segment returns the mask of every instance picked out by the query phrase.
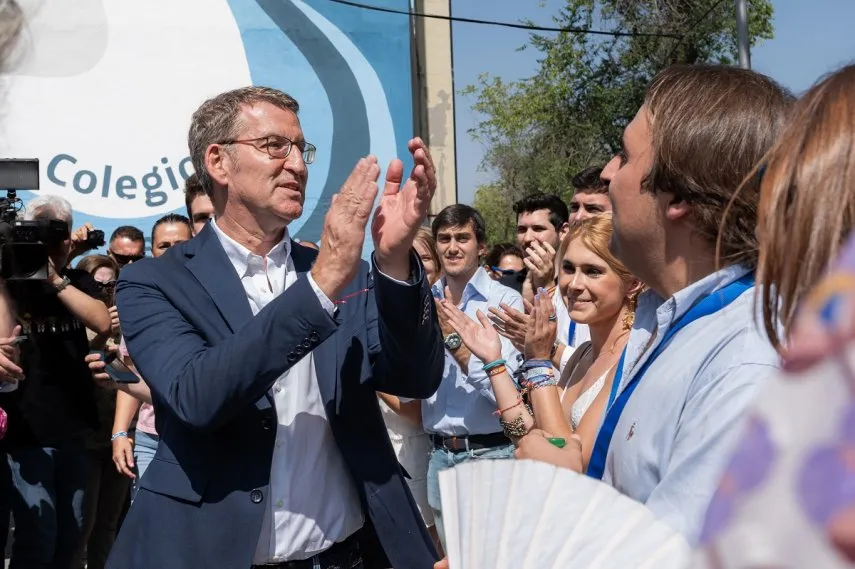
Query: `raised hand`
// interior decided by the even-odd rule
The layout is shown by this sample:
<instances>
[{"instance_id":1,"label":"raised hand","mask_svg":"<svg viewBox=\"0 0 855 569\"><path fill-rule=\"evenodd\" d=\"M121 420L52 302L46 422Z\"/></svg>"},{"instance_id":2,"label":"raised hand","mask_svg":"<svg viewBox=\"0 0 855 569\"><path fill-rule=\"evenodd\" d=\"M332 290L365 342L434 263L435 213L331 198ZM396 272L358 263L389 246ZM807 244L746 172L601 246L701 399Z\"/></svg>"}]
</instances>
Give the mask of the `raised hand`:
<instances>
[{"instance_id":1,"label":"raised hand","mask_svg":"<svg viewBox=\"0 0 855 569\"><path fill-rule=\"evenodd\" d=\"M318 286L330 299L336 299L341 291L355 276L359 265L365 234L365 229L378 191L377 180L380 173L380 169L374 156L369 156L360 160L338 193L333 197L331 205L325 217L318 257L310 273Z\"/></svg>"},{"instance_id":2,"label":"raised hand","mask_svg":"<svg viewBox=\"0 0 855 569\"><path fill-rule=\"evenodd\" d=\"M557 322L552 301L544 289L540 289L531 307L525 341L525 349L524 354L527 359L551 359L552 348L557 336Z\"/></svg>"},{"instance_id":3,"label":"raised hand","mask_svg":"<svg viewBox=\"0 0 855 569\"><path fill-rule=\"evenodd\" d=\"M403 173L403 163L397 159L393 160L388 167L384 189L372 223L372 233L375 250L375 259L379 269L384 273L399 280L407 280L410 274L409 255L416 232L426 217L437 184L435 168L428 148L420 138L415 138L409 141L408 147L413 156L414 166L408 179L402 183Z\"/></svg>"},{"instance_id":4,"label":"raised hand","mask_svg":"<svg viewBox=\"0 0 855 569\"><path fill-rule=\"evenodd\" d=\"M477 323L467 316L458 308L446 299L442 299L437 302L445 317L452 327L460 336L462 341L475 356L485 363L493 362L501 358L501 342L498 334L493 328L486 316L479 310L476 314L478 319ZM446 298L451 292L446 290Z\"/></svg>"},{"instance_id":5,"label":"raised hand","mask_svg":"<svg viewBox=\"0 0 855 569\"><path fill-rule=\"evenodd\" d=\"M553 284L555 277L555 260L556 250L548 243L534 240L525 252L527 256L522 260L528 269L528 273L527 277L531 282L534 291L542 287L548 287Z\"/></svg>"},{"instance_id":6,"label":"raised hand","mask_svg":"<svg viewBox=\"0 0 855 569\"><path fill-rule=\"evenodd\" d=\"M500 335L508 339L519 352L524 353L525 347L525 340L530 318L530 316L513 308L505 304L500 304L498 309L494 307L489 307L490 317L493 325Z\"/></svg>"}]
</instances>

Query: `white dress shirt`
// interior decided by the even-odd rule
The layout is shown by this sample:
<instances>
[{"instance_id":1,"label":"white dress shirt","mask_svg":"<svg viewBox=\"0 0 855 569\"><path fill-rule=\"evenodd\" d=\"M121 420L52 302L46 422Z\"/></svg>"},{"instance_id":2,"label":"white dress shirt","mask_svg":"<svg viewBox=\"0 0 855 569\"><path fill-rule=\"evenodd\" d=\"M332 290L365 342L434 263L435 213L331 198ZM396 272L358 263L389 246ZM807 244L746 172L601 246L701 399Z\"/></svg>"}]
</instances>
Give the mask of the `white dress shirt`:
<instances>
[{"instance_id":1,"label":"white dress shirt","mask_svg":"<svg viewBox=\"0 0 855 569\"><path fill-rule=\"evenodd\" d=\"M448 436L462 436L499 433L503 430L496 415L497 404L490 379L483 370L484 363L472 353L466 370L462 370L452 354L446 349L443 379L436 393L422 402L422 416L424 429L430 433ZM489 276L483 267L479 267L465 287L458 307L467 316L477 322L476 312L479 310L487 316L489 307L498 307L503 303L520 311L524 310L522 298L518 292L503 285ZM519 368L518 351L507 338L501 337L501 353L511 373ZM445 278L435 283L432 289L433 295L438 298L444 298Z\"/></svg>"},{"instance_id":2,"label":"white dress shirt","mask_svg":"<svg viewBox=\"0 0 855 569\"><path fill-rule=\"evenodd\" d=\"M345 539L362 527L364 520L356 489L331 432L320 392L312 352L278 378L271 390L278 418L278 423L272 461L269 491L265 497L265 510L262 528L253 562L258 564L307 559ZM264 257L254 254L222 232L214 221L212 225L240 279L254 315L297 281L297 273L290 255L291 242L286 229L283 239ZM332 315L334 305L308 274L308 279L323 307ZM275 357L270 354L256 354L249 357Z\"/></svg>"}]
</instances>

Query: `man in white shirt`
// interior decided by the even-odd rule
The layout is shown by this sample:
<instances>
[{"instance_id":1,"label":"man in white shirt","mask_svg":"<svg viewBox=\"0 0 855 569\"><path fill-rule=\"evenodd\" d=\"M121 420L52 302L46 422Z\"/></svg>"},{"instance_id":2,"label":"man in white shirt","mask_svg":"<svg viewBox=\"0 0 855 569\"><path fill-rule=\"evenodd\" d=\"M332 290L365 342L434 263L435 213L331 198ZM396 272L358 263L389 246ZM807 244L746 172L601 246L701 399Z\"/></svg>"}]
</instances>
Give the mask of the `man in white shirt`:
<instances>
[{"instance_id":1,"label":"man in white shirt","mask_svg":"<svg viewBox=\"0 0 855 569\"><path fill-rule=\"evenodd\" d=\"M483 369L486 364L471 353L461 356L462 340L455 331L445 337L446 355L442 381L436 393L422 402L422 422L433 443L427 474L428 498L440 538L444 540L438 477L440 471L474 458L511 458L514 446L503 431L496 413L496 400L491 381ZM466 204L456 204L444 208L433 221L432 229L444 275L433 287L433 295L438 298L446 298L474 321L479 310L483 313L502 304L522 310L522 299L519 293L491 278L480 264L486 242L486 226L479 212ZM502 357L512 372L518 368L518 351L509 340L502 338Z\"/></svg>"},{"instance_id":2,"label":"man in white shirt","mask_svg":"<svg viewBox=\"0 0 855 569\"><path fill-rule=\"evenodd\" d=\"M764 382L776 374L779 358L756 319L753 274L758 249L755 235L759 179L745 179L774 142L791 106L792 96L768 78L751 71L727 66L672 66L658 75L648 88L643 106L623 133L623 151L606 166L602 175L608 182L614 225L612 247L623 263L651 289L640 297L634 326L615 380L615 395L593 449L587 472L646 505L659 517L694 541L739 429L740 418ZM581 450L578 439L560 450L546 442L541 431L532 432L521 441L519 455L581 469Z\"/></svg>"},{"instance_id":3,"label":"man in white shirt","mask_svg":"<svg viewBox=\"0 0 855 569\"><path fill-rule=\"evenodd\" d=\"M306 569L390 567L430 568L436 554L390 445L374 391L414 398L429 397L439 385L443 364L442 340L423 268L410 248L436 187L435 169L421 139L409 141L415 167L406 181L400 160L392 161L372 228L374 240L373 271L360 259L366 226L374 206L380 169L374 156L361 159L326 213L320 253L292 241L286 226L302 214L308 170L317 149L304 139L295 99L273 88L249 87L223 93L206 102L194 113L189 135L190 152L200 183L214 203L215 217L194 239L173 247L155 262L138 262L124 270L117 291L124 334L132 358L151 390L160 442L108 562L110 569L269 568Z\"/></svg>"}]
</instances>

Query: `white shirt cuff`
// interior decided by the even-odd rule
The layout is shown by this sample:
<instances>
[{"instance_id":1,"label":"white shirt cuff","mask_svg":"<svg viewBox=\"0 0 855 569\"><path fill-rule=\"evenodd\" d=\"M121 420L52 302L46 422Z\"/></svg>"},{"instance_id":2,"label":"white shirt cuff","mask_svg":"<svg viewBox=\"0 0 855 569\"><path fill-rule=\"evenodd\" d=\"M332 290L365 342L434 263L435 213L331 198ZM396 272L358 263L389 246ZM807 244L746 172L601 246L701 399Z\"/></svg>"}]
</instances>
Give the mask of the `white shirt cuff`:
<instances>
[{"instance_id":1,"label":"white shirt cuff","mask_svg":"<svg viewBox=\"0 0 855 569\"><path fill-rule=\"evenodd\" d=\"M322 306L332 318L336 309L335 305L327 296L317 284L310 273L309 273L307 278L311 286Z\"/></svg>"}]
</instances>

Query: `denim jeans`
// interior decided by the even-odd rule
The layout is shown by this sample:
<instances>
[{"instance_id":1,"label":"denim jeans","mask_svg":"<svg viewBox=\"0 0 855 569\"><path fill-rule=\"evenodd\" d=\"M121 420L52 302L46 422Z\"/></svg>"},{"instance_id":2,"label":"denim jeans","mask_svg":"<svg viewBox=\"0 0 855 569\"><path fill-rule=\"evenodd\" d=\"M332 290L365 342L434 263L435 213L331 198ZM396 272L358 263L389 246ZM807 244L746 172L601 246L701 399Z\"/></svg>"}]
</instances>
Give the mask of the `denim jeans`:
<instances>
[{"instance_id":1,"label":"denim jeans","mask_svg":"<svg viewBox=\"0 0 855 569\"><path fill-rule=\"evenodd\" d=\"M137 430L135 434L134 451L134 457L136 478L134 480L131 495L131 501L133 501L139 489L139 483L146 470L153 459L155 455L160 438L156 435L152 435L143 431Z\"/></svg>"},{"instance_id":2,"label":"denim jeans","mask_svg":"<svg viewBox=\"0 0 855 569\"><path fill-rule=\"evenodd\" d=\"M8 453L14 490L11 497L15 527L10 569L69 569L82 538L84 493L87 482L88 458L83 437L61 442L51 447L27 447L14 449Z\"/></svg>"},{"instance_id":3,"label":"denim jeans","mask_svg":"<svg viewBox=\"0 0 855 569\"><path fill-rule=\"evenodd\" d=\"M72 569L104 569L108 556L116 538L119 522L129 497L130 479L118 472L112 459L112 447L88 450L89 468L88 484L86 489L85 498L84 534L78 549Z\"/></svg>"},{"instance_id":4,"label":"denim jeans","mask_svg":"<svg viewBox=\"0 0 855 569\"><path fill-rule=\"evenodd\" d=\"M515 448L513 444L477 450L453 452L443 449L435 448L431 451L427 475L427 483L428 501L434 514L435 525L444 550L446 547L443 523L441 513L441 505L438 476L439 472L470 460L501 459L512 459Z\"/></svg>"}]
</instances>

